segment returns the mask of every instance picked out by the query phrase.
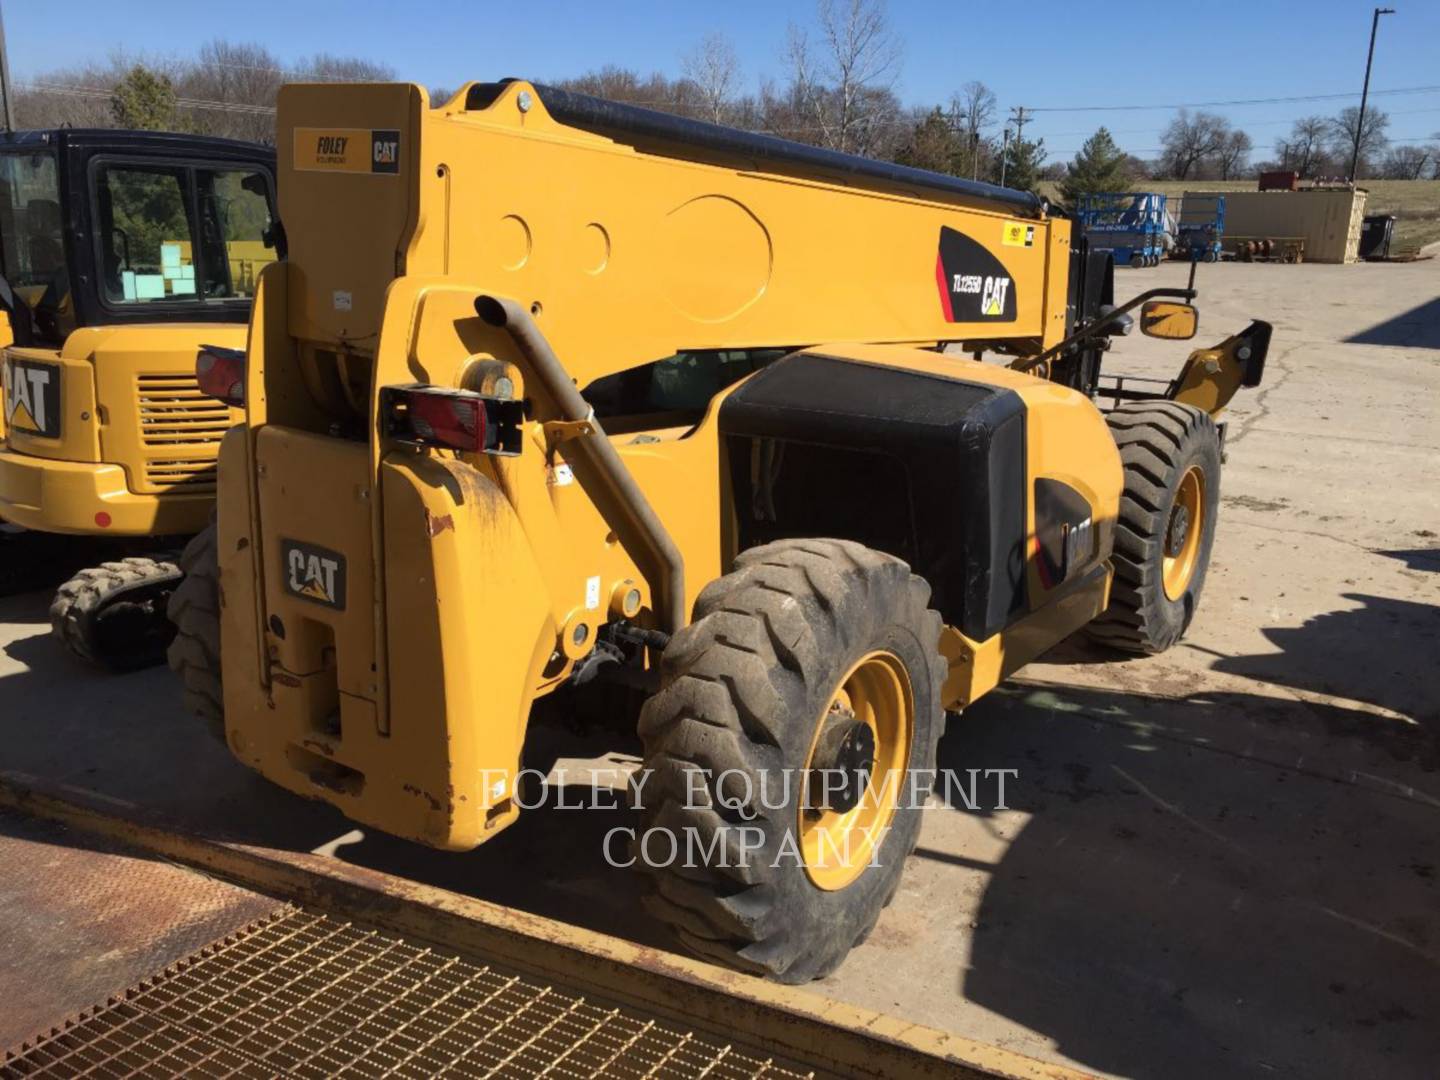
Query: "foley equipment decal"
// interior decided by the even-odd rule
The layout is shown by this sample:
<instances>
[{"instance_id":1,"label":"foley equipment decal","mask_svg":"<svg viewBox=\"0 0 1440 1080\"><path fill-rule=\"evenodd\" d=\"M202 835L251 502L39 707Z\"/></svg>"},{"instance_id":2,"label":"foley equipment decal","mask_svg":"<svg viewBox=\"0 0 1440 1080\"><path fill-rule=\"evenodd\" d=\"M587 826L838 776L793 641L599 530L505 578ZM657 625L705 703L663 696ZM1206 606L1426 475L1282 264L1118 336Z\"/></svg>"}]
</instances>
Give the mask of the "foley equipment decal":
<instances>
[{"instance_id":1,"label":"foley equipment decal","mask_svg":"<svg viewBox=\"0 0 1440 1080\"><path fill-rule=\"evenodd\" d=\"M10 427L19 432L51 438L60 437L60 368L54 365L11 358L7 358L4 376L5 401L4 405L6 421Z\"/></svg>"},{"instance_id":2,"label":"foley equipment decal","mask_svg":"<svg viewBox=\"0 0 1440 1080\"><path fill-rule=\"evenodd\" d=\"M941 227L936 267L936 277L946 321L960 323L985 322L1014 322L1017 317L1017 295L1013 280L1003 264L983 246L968 236L948 227Z\"/></svg>"},{"instance_id":3,"label":"foley equipment decal","mask_svg":"<svg viewBox=\"0 0 1440 1080\"><path fill-rule=\"evenodd\" d=\"M400 132L392 129L337 129L297 128L294 132L293 155L296 170L378 174L398 174L400 170Z\"/></svg>"}]
</instances>

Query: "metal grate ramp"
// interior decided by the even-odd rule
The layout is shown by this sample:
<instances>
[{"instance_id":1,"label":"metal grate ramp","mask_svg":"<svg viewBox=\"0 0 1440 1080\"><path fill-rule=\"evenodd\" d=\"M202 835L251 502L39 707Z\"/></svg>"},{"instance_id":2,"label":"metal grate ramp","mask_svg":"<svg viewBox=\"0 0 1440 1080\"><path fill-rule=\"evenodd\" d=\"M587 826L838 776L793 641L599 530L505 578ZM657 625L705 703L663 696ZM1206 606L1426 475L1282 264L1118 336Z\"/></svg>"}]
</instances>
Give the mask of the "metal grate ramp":
<instances>
[{"instance_id":1,"label":"metal grate ramp","mask_svg":"<svg viewBox=\"0 0 1440 1080\"><path fill-rule=\"evenodd\" d=\"M178 963L102 1006L6 1055L0 1077L274 1077L659 1077L686 1078L795 1077L808 1075L745 1048L630 1009L605 1005L549 982L419 945L400 936L289 906Z\"/></svg>"}]
</instances>

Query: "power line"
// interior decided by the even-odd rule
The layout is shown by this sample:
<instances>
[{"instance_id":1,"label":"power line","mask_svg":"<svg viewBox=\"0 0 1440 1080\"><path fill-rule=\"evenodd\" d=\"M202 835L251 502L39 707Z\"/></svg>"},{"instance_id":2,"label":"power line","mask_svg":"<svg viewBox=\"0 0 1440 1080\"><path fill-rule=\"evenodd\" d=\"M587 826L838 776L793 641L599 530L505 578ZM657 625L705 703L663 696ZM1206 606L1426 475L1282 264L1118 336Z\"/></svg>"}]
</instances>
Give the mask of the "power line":
<instances>
[{"instance_id":1,"label":"power line","mask_svg":"<svg viewBox=\"0 0 1440 1080\"><path fill-rule=\"evenodd\" d=\"M1029 112L1080 112L1135 111L1194 108L1242 106L1350 99L1361 97L1357 92L1287 96L1279 97L1209 101L1173 104L1138 104L1040 107L1030 109ZM1372 92L1372 96L1440 92L1440 85L1423 86L1399 88Z\"/></svg>"},{"instance_id":2,"label":"power line","mask_svg":"<svg viewBox=\"0 0 1440 1080\"><path fill-rule=\"evenodd\" d=\"M223 102L205 99L177 98L174 103L180 107L202 109L244 114L273 116L276 111L274 107L233 102ZM90 98L95 97L108 99L116 97L114 89L77 86L63 86L48 84L31 83L18 85L19 89L72 97Z\"/></svg>"}]
</instances>

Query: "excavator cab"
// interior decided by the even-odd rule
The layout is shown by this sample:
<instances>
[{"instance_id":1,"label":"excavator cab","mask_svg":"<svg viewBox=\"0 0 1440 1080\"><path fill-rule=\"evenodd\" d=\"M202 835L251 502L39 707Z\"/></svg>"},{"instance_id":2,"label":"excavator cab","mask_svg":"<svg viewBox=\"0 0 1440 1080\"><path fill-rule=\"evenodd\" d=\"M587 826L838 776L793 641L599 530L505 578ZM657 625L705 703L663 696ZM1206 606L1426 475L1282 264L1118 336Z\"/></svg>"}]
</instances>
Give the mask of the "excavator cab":
<instances>
[{"instance_id":1,"label":"excavator cab","mask_svg":"<svg viewBox=\"0 0 1440 1080\"><path fill-rule=\"evenodd\" d=\"M7 524L4 556L12 588L23 587L27 563L42 579L43 545L14 531L120 538L125 557L84 572L62 589L51 614L57 634L82 656L124 669L157 660L170 632L162 615L166 590L180 575L169 558L141 556L148 540L189 536L204 527L215 498L214 466L220 439L240 415L198 392L192 362L199 344L242 348L259 271L277 258L273 150L239 141L165 133L66 129L11 133L0 138L0 309L5 323L0 420L0 516ZM127 617L102 634L98 624L120 598Z\"/></svg>"}]
</instances>

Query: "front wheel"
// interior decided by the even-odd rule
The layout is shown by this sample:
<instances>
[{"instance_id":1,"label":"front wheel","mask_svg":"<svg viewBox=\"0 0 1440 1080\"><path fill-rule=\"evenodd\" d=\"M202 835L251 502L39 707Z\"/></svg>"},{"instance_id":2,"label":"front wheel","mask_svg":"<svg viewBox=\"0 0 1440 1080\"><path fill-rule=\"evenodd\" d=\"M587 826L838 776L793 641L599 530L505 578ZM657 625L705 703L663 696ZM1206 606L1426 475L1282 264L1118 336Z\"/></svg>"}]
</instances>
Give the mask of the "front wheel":
<instances>
[{"instance_id":1,"label":"front wheel","mask_svg":"<svg viewBox=\"0 0 1440 1080\"><path fill-rule=\"evenodd\" d=\"M640 722L648 778L637 855L652 873L654 888L646 906L671 926L682 944L705 958L794 984L829 974L870 931L898 887L905 860L915 845L942 729L940 616L928 607L930 588L901 561L848 541L793 539L751 549L737 558L735 571L711 584L697 600L695 622L677 634L663 654L663 688L645 705Z\"/></svg>"},{"instance_id":2,"label":"front wheel","mask_svg":"<svg viewBox=\"0 0 1440 1080\"><path fill-rule=\"evenodd\" d=\"M220 596L218 563L217 528L212 516L211 524L188 543L180 558L180 566L186 576L170 597L166 614L175 629L168 651L168 664L181 680L185 709L199 719L216 738L224 743L223 704L220 644Z\"/></svg>"},{"instance_id":3,"label":"front wheel","mask_svg":"<svg viewBox=\"0 0 1440 1080\"><path fill-rule=\"evenodd\" d=\"M1149 654L1164 652L1181 638L1193 618L1204 584L1215 532L1220 486L1220 450L1217 430L1210 415L1194 407L1174 402L1128 402L1107 416L1124 464L1124 485L1112 559L1115 572L1108 609L1088 629L1094 640L1125 651Z\"/></svg>"}]
</instances>

